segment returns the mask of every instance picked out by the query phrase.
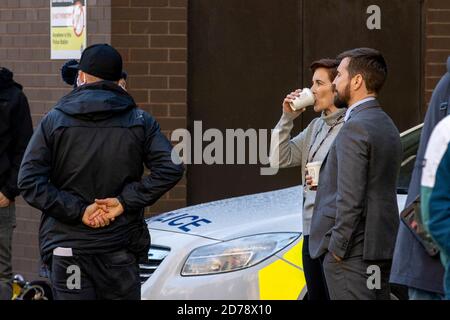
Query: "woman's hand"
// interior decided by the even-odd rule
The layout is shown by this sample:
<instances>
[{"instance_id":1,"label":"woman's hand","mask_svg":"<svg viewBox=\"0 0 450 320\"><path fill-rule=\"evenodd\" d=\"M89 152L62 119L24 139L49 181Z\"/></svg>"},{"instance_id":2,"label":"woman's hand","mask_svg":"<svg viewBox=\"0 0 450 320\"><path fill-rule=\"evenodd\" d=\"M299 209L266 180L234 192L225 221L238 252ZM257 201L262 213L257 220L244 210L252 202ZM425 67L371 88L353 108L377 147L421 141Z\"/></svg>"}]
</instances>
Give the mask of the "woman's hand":
<instances>
[{"instance_id":1,"label":"woman's hand","mask_svg":"<svg viewBox=\"0 0 450 320\"><path fill-rule=\"evenodd\" d=\"M302 90L301 89L297 89L297 90L287 95L282 104L282 108L284 113L286 113L294 115L297 117L298 116L303 112L305 111L305 108L295 111L290 107L290 102L291 102L297 97L299 97Z\"/></svg>"},{"instance_id":2,"label":"woman's hand","mask_svg":"<svg viewBox=\"0 0 450 320\"><path fill-rule=\"evenodd\" d=\"M316 191L317 190L317 186L312 186L313 178L311 176L307 175L305 177L305 182L307 186L308 186L310 190Z\"/></svg>"}]
</instances>

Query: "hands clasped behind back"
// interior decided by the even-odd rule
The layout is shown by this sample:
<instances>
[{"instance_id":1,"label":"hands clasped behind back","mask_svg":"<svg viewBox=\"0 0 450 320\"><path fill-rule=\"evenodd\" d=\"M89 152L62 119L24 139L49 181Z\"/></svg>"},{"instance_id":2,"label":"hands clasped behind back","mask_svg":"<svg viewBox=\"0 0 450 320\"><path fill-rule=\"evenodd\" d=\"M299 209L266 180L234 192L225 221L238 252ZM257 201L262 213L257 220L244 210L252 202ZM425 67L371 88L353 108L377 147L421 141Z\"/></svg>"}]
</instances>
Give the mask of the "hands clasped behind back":
<instances>
[{"instance_id":1,"label":"hands clasped behind back","mask_svg":"<svg viewBox=\"0 0 450 320\"><path fill-rule=\"evenodd\" d=\"M11 199L10 201L4 194L0 192L0 208L4 208L8 207L11 203Z\"/></svg>"},{"instance_id":2,"label":"hands clasped behind back","mask_svg":"<svg viewBox=\"0 0 450 320\"><path fill-rule=\"evenodd\" d=\"M105 227L114 222L115 218L119 216L124 212L124 208L120 202L117 198L108 198L104 199L95 199L95 202L88 206L85 210L82 218L82 222L87 226L92 228L96 228Z\"/></svg>"}]
</instances>

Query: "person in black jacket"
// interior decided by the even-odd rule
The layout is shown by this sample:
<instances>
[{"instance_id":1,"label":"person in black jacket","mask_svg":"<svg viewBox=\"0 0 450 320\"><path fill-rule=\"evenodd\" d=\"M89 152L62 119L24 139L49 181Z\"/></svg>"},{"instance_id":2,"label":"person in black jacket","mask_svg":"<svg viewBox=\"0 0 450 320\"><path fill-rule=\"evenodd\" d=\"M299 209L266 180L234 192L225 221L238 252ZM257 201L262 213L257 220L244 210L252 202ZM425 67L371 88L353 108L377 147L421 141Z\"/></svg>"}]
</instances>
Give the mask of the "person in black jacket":
<instances>
[{"instance_id":1,"label":"person in black jacket","mask_svg":"<svg viewBox=\"0 0 450 320\"><path fill-rule=\"evenodd\" d=\"M148 229L144 220L144 207L152 205L181 179L184 171L183 166L175 164L171 157L172 145L161 132L158 124L152 116L137 107L132 97L118 85L122 70L122 60L120 55L111 45L97 44L85 49L80 60L78 81L81 85L62 98L44 118L35 132L25 153L19 175L19 183L24 199L32 206L42 211L40 230L40 249L43 262L49 266L55 299L140 299L140 283L138 263L146 261L150 244ZM144 165L151 171L143 179Z\"/></svg>"},{"instance_id":2,"label":"person in black jacket","mask_svg":"<svg viewBox=\"0 0 450 320\"><path fill-rule=\"evenodd\" d=\"M13 73L5 68L0 68L0 300L10 300L12 296L12 290L11 283L12 277L11 254L12 235L15 223L15 208L14 201L19 192L17 184L17 178L20 165L25 149L33 132L32 122L28 102L26 97L22 91L22 86L13 80Z\"/></svg>"}]
</instances>

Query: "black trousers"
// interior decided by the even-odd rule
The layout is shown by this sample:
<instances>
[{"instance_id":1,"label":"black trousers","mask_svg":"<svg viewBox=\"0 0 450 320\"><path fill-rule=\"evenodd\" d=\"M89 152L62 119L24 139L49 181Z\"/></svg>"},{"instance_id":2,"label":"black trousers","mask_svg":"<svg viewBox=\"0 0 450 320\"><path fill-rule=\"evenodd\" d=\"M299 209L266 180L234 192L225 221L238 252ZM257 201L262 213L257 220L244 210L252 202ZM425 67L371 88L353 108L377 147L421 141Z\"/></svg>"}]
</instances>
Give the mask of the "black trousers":
<instances>
[{"instance_id":1,"label":"black trousers","mask_svg":"<svg viewBox=\"0 0 450 320\"><path fill-rule=\"evenodd\" d=\"M87 255L59 256L53 255L52 260L50 276L55 300L96 300L101 299L116 300L140 300L140 293L141 287L139 273L139 266L135 256L131 253L125 250L110 253L93 255Z\"/></svg>"},{"instance_id":2,"label":"black trousers","mask_svg":"<svg viewBox=\"0 0 450 320\"><path fill-rule=\"evenodd\" d=\"M308 300L329 300L328 291L322 264L323 258L312 259L309 252L309 234L304 236L302 252L304 272L307 286Z\"/></svg>"},{"instance_id":3,"label":"black trousers","mask_svg":"<svg viewBox=\"0 0 450 320\"><path fill-rule=\"evenodd\" d=\"M8 207L4 208L0 208L0 300L11 300L12 296L12 244L13 230L15 226L15 207L13 203Z\"/></svg>"},{"instance_id":4,"label":"black trousers","mask_svg":"<svg viewBox=\"0 0 450 320\"><path fill-rule=\"evenodd\" d=\"M389 278L392 260L376 261L364 261L361 255L346 258L338 263L330 253L326 253L323 263L323 267L327 283L331 300L390 300L390 291ZM374 286L376 277L378 280L378 285ZM372 271L377 268L376 272Z\"/></svg>"}]
</instances>

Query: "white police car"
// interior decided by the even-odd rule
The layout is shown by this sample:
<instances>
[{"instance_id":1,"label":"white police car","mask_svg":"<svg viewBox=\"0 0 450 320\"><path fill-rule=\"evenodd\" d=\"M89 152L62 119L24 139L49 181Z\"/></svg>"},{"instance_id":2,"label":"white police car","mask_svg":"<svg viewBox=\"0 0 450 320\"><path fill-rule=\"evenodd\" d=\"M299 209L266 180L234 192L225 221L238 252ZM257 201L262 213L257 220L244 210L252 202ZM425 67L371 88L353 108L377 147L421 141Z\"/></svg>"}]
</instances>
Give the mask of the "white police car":
<instances>
[{"instance_id":1,"label":"white police car","mask_svg":"<svg viewBox=\"0 0 450 320\"><path fill-rule=\"evenodd\" d=\"M151 218L147 222L153 240L149 255L150 264L141 265L142 299L303 299L306 293L306 288L302 263L302 197L301 186L285 189L216 201L180 209ZM402 168L399 176L398 201L399 208L403 209L406 198L406 193L418 146L422 124L401 134L404 153ZM402 293L397 289L392 291L397 298L402 298Z\"/></svg>"}]
</instances>

